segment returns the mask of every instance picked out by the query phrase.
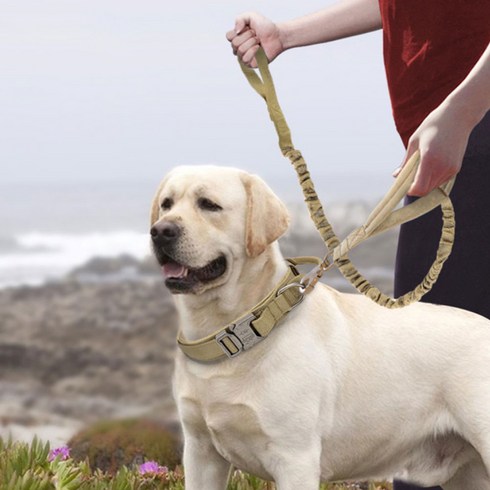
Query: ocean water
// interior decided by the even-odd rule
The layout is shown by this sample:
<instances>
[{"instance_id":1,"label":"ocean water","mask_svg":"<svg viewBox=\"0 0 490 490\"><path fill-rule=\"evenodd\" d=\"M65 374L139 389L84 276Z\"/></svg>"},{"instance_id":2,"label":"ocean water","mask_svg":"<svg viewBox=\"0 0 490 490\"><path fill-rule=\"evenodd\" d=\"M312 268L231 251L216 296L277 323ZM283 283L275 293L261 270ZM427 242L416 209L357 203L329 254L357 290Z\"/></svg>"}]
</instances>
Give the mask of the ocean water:
<instances>
[{"instance_id":1,"label":"ocean water","mask_svg":"<svg viewBox=\"0 0 490 490\"><path fill-rule=\"evenodd\" d=\"M0 185L0 288L25 284L38 285L50 280L60 279L74 268L83 264L95 257L114 257L125 254L141 259L150 253L148 228L149 208L155 185L146 182L130 183L72 183L20 184Z\"/></svg>"},{"instance_id":2,"label":"ocean water","mask_svg":"<svg viewBox=\"0 0 490 490\"><path fill-rule=\"evenodd\" d=\"M148 234L127 230L102 232L90 232L79 234L44 232L34 232L16 235L8 238L8 249L2 252L0 243L0 288L25 284L30 285L40 285L47 281L60 279L76 267L81 265L96 257L108 258L123 255L129 255L138 259L143 259L150 253L149 240Z\"/></svg>"},{"instance_id":3,"label":"ocean water","mask_svg":"<svg viewBox=\"0 0 490 490\"><path fill-rule=\"evenodd\" d=\"M22 285L40 285L47 281L60 279L72 270L95 257L114 257L124 254L140 259L150 254L149 227L149 208L156 186L155 182L76 182L24 183L0 184L0 288ZM329 202L344 202L364 200L375 203L377 197L382 195L391 183L390 176L371 174L353 177L340 174L316 178L316 187L327 207ZM285 202L297 206L301 203L302 197L294 175L288 175L265 179Z\"/></svg>"}]
</instances>

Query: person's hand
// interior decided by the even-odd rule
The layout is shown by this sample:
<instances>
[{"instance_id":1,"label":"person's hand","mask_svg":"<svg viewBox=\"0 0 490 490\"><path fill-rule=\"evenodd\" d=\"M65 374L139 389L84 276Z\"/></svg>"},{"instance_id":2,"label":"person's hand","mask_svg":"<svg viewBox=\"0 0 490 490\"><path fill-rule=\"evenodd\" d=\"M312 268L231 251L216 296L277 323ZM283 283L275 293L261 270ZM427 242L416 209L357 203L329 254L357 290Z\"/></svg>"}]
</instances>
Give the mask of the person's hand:
<instances>
[{"instance_id":1,"label":"person's hand","mask_svg":"<svg viewBox=\"0 0 490 490\"><path fill-rule=\"evenodd\" d=\"M392 174L396 177L405 164L416 151L420 151L420 163L413 182L407 194L413 196L423 196L444 183L454 176L460 171L469 136L474 126L465 120L464 108L459 108L448 98L441 105L428 115L411 137L409 141L405 158L401 167Z\"/></svg>"},{"instance_id":2,"label":"person's hand","mask_svg":"<svg viewBox=\"0 0 490 490\"><path fill-rule=\"evenodd\" d=\"M257 13L251 13L245 13L238 16L235 22L235 28L227 33L226 37L232 46L233 52L236 55L247 65L254 68L258 67L254 56L261 45L269 61L271 61L284 51L284 45L281 36L281 32L277 25L265 17Z\"/></svg>"}]
</instances>

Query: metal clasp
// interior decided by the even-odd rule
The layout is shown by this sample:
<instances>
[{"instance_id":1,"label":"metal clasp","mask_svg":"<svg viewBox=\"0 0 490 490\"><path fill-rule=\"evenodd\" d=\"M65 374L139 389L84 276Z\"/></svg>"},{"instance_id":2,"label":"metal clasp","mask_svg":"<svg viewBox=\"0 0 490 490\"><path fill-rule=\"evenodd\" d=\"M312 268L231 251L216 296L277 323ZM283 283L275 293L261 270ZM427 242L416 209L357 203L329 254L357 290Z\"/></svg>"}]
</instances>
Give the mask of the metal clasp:
<instances>
[{"instance_id":1,"label":"metal clasp","mask_svg":"<svg viewBox=\"0 0 490 490\"><path fill-rule=\"evenodd\" d=\"M225 330L216 335L215 339L223 351L229 358L233 358L237 356L242 352L251 348L263 339L263 338L256 333L251 324L252 321L256 319L256 315L249 314L230 326ZM226 342L225 339L229 340L237 350L235 352L231 351Z\"/></svg>"},{"instance_id":2,"label":"metal clasp","mask_svg":"<svg viewBox=\"0 0 490 490\"><path fill-rule=\"evenodd\" d=\"M311 292L326 271L332 267L333 263L329 260L329 256L326 256L320 264L314 268L302 278L301 283L305 293Z\"/></svg>"}]
</instances>

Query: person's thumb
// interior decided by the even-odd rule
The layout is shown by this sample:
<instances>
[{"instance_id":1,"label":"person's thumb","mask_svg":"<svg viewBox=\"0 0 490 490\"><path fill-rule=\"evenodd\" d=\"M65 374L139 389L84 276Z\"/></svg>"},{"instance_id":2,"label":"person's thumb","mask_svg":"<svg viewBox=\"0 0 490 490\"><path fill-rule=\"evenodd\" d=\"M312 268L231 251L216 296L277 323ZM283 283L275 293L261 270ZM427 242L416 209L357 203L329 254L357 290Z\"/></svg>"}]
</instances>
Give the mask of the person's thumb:
<instances>
[{"instance_id":1,"label":"person's thumb","mask_svg":"<svg viewBox=\"0 0 490 490\"><path fill-rule=\"evenodd\" d=\"M399 174L403 168L410 159L418 149L417 145L415 144L409 144L404 158L400 166L393 171L392 175L396 178Z\"/></svg>"},{"instance_id":2,"label":"person's thumb","mask_svg":"<svg viewBox=\"0 0 490 490\"><path fill-rule=\"evenodd\" d=\"M250 16L248 15L243 15L239 17L238 17L235 22L235 32L237 35L241 33L249 24L250 26Z\"/></svg>"}]
</instances>

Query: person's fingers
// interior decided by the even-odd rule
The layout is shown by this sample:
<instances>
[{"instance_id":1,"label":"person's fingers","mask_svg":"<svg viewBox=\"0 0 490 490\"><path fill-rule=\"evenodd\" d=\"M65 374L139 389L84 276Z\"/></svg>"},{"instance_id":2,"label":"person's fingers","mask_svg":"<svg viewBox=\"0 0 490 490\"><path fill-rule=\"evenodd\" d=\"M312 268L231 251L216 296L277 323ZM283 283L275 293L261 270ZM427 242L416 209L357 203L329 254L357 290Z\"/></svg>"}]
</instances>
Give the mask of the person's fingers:
<instances>
[{"instance_id":1,"label":"person's fingers","mask_svg":"<svg viewBox=\"0 0 490 490\"><path fill-rule=\"evenodd\" d=\"M250 24L254 15L253 13L245 13L238 16L235 20L235 27L231 30L226 33L226 37L229 42L233 41L236 37L244 32L250 28Z\"/></svg>"},{"instance_id":2,"label":"person's fingers","mask_svg":"<svg viewBox=\"0 0 490 490\"><path fill-rule=\"evenodd\" d=\"M243 60L243 58L251 48L260 45L255 37L253 37L248 40L244 42L239 46L237 50L237 54L239 58Z\"/></svg>"},{"instance_id":3,"label":"person's fingers","mask_svg":"<svg viewBox=\"0 0 490 490\"><path fill-rule=\"evenodd\" d=\"M257 43L249 49L248 50L241 58L244 64L252 68L257 68L257 62L255 58L255 56L260 46L258 43Z\"/></svg>"},{"instance_id":4,"label":"person's fingers","mask_svg":"<svg viewBox=\"0 0 490 490\"><path fill-rule=\"evenodd\" d=\"M239 35L235 36L231 42L233 51L234 54L238 54L241 58L245 54L247 50L253 46L258 43L255 36L255 32L251 29L247 29L247 30L243 32Z\"/></svg>"},{"instance_id":5,"label":"person's fingers","mask_svg":"<svg viewBox=\"0 0 490 490\"><path fill-rule=\"evenodd\" d=\"M235 32L237 35L241 33L245 28L250 26L252 21L253 15L252 13L244 13L237 17L235 21Z\"/></svg>"},{"instance_id":6,"label":"person's fingers","mask_svg":"<svg viewBox=\"0 0 490 490\"><path fill-rule=\"evenodd\" d=\"M412 196L422 196L428 193L431 189L432 182L433 180L432 175L427 172L420 164L415 175L414 180L407 193L407 195Z\"/></svg>"},{"instance_id":7,"label":"person's fingers","mask_svg":"<svg viewBox=\"0 0 490 490\"><path fill-rule=\"evenodd\" d=\"M226 36L232 45L233 53L241 59L243 63L251 67L256 68L257 64L254 56L259 48L259 41L254 30L249 25L251 15L245 14L237 19L235 29L227 33Z\"/></svg>"},{"instance_id":8,"label":"person's fingers","mask_svg":"<svg viewBox=\"0 0 490 490\"><path fill-rule=\"evenodd\" d=\"M393 177L397 177L403 168L413 155L418 149L418 143L416 142L409 141L408 147L403 160L401 164L398 168L393 171Z\"/></svg>"},{"instance_id":9,"label":"person's fingers","mask_svg":"<svg viewBox=\"0 0 490 490\"><path fill-rule=\"evenodd\" d=\"M242 61L250 67L256 68L257 64L255 57L259 45L262 47L269 61L273 61L276 57L284 51L283 41L281 39L280 31L277 25L262 15L255 12L247 12L236 18L234 30L227 32L226 37L231 42L234 54L238 56Z\"/></svg>"},{"instance_id":10,"label":"person's fingers","mask_svg":"<svg viewBox=\"0 0 490 490\"><path fill-rule=\"evenodd\" d=\"M421 155L421 160L413 182L407 193L409 196L423 196L446 182L458 173L458 167L450 161L445 161L444 156L443 155L433 154L430 152L426 152Z\"/></svg>"}]
</instances>

